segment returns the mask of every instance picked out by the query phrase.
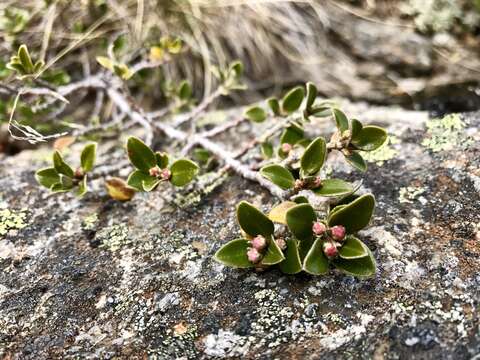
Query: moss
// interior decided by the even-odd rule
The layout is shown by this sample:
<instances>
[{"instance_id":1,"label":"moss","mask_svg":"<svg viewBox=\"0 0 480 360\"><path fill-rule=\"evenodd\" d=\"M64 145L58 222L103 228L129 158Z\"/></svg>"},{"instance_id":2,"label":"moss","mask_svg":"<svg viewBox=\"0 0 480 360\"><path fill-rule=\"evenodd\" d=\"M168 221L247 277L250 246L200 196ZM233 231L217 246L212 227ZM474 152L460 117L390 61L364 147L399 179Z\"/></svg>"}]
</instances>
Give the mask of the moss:
<instances>
[{"instance_id":1,"label":"moss","mask_svg":"<svg viewBox=\"0 0 480 360\"><path fill-rule=\"evenodd\" d=\"M4 236L11 230L19 230L24 228L28 225L26 224L27 210L23 209L17 211L13 210L5 209L0 209L0 236Z\"/></svg>"},{"instance_id":2,"label":"moss","mask_svg":"<svg viewBox=\"0 0 480 360\"><path fill-rule=\"evenodd\" d=\"M361 152L362 157L367 161L377 164L378 166L382 166L385 162L394 158L398 153L398 151L392 147L392 145L400 143L400 141L397 137L393 136L389 136L387 140L382 146L375 150L370 152Z\"/></svg>"},{"instance_id":3,"label":"moss","mask_svg":"<svg viewBox=\"0 0 480 360\"><path fill-rule=\"evenodd\" d=\"M426 125L427 127L427 137L422 141L422 145L428 148L432 151L435 152L451 150L457 147L466 148L472 144L472 140L465 136L464 132L465 124L458 114L450 114L440 119L433 119L428 121Z\"/></svg>"},{"instance_id":4,"label":"moss","mask_svg":"<svg viewBox=\"0 0 480 360\"><path fill-rule=\"evenodd\" d=\"M117 224L112 226L102 229L97 233L97 239L101 241L101 247L106 248L114 252L133 242L129 236L128 227L124 224Z\"/></svg>"}]
</instances>

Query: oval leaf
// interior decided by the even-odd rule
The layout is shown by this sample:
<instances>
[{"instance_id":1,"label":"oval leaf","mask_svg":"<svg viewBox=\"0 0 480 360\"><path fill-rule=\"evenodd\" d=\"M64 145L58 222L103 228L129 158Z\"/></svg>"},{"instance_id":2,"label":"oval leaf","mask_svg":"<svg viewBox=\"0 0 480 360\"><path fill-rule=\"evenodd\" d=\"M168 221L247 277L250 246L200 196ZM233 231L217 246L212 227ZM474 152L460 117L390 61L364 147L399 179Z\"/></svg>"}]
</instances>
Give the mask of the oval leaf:
<instances>
[{"instance_id":1,"label":"oval leaf","mask_svg":"<svg viewBox=\"0 0 480 360\"><path fill-rule=\"evenodd\" d=\"M127 185L138 191L144 191L143 184L144 180L146 182L155 180L157 179L139 170L134 170L129 176L127 180Z\"/></svg>"},{"instance_id":2,"label":"oval leaf","mask_svg":"<svg viewBox=\"0 0 480 360\"><path fill-rule=\"evenodd\" d=\"M366 245L360 240L353 236L347 236L343 245L339 250L339 257L346 259L354 259L364 257L368 255L368 250Z\"/></svg>"},{"instance_id":3,"label":"oval leaf","mask_svg":"<svg viewBox=\"0 0 480 360\"><path fill-rule=\"evenodd\" d=\"M286 128L283 132L280 139L280 143L282 144L287 143L293 145L294 145L300 141L304 138L304 129L299 125L296 124L292 124Z\"/></svg>"},{"instance_id":4,"label":"oval leaf","mask_svg":"<svg viewBox=\"0 0 480 360\"><path fill-rule=\"evenodd\" d=\"M266 252L264 257L263 258L260 263L262 265L273 265L277 264L281 262L285 259L283 253L271 236L270 237L269 244Z\"/></svg>"},{"instance_id":5,"label":"oval leaf","mask_svg":"<svg viewBox=\"0 0 480 360\"><path fill-rule=\"evenodd\" d=\"M155 177L149 176L146 179L142 180L142 187L144 191L149 192L155 189L157 186L161 181L161 180Z\"/></svg>"},{"instance_id":6,"label":"oval leaf","mask_svg":"<svg viewBox=\"0 0 480 360\"><path fill-rule=\"evenodd\" d=\"M302 269L302 265L299 253L298 246L298 241L295 239L286 239L287 247L285 254L285 260L280 263L279 267L282 272L286 274L294 274L299 273Z\"/></svg>"},{"instance_id":7,"label":"oval leaf","mask_svg":"<svg viewBox=\"0 0 480 360\"><path fill-rule=\"evenodd\" d=\"M351 138L354 139L361 131L363 127L362 123L356 119L352 119L351 122Z\"/></svg>"},{"instance_id":8,"label":"oval leaf","mask_svg":"<svg viewBox=\"0 0 480 360\"><path fill-rule=\"evenodd\" d=\"M284 97L282 101L282 107L283 111L289 114L292 113L297 110L300 106L303 100L305 93L303 87L299 86L298 86L289 91Z\"/></svg>"},{"instance_id":9,"label":"oval leaf","mask_svg":"<svg viewBox=\"0 0 480 360\"><path fill-rule=\"evenodd\" d=\"M353 259L344 259L339 257L333 261L334 266L341 271L347 274L362 278L371 277L376 273L376 262L373 255L369 249L367 248L368 255L361 258Z\"/></svg>"},{"instance_id":10,"label":"oval leaf","mask_svg":"<svg viewBox=\"0 0 480 360\"><path fill-rule=\"evenodd\" d=\"M199 170L198 165L191 161L186 159L176 160L171 166L170 169L171 173L171 177L170 182L175 186L184 186L192 181L197 174Z\"/></svg>"},{"instance_id":11,"label":"oval leaf","mask_svg":"<svg viewBox=\"0 0 480 360\"><path fill-rule=\"evenodd\" d=\"M45 168L38 170L35 174L35 178L38 183L43 186L49 189L54 185L60 182L60 176L55 169L56 168Z\"/></svg>"},{"instance_id":12,"label":"oval leaf","mask_svg":"<svg viewBox=\"0 0 480 360\"><path fill-rule=\"evenodd\" d=\"M238 204L237 209L237 219L242 230L249 236L254 237L257 235L262 235L265 237L269 237L273 234L274 230L274 225L272 221L265 215L259 210L251 204L245 201L243 201Z\"/></svg>"},{"instance_id":13,"label":"oval leaf","mask_svg":"<svg viewBox=\"0 0 480 360\"><path fill-rule=\"evenodd\" d=\"M265 159L270 159L273 155L274 150L273 149L273 145L269 142L263 142L261 145L261 150L262 154Z\"/></svg>"},{"instance_id":14,"label":"oval leaf","mask_svg":"<svg viewBox=\"0 0 480 360\"><path fill-rule=\"evenodd\" d=\"M311 190L316 194L320 196L328 197L332 197L343 196L350 194L355 190L352 184L346 181L339 179L323 179L321 187Z\"/></svg>"},{"instance_id":15,"label":"oval leaf","mask_svg":"<svg viewBox=\"0 0 480 360\"><path fill-rule=\"evenodd\" d=\"M371 194L366 194L358 198L344 207L331 213L328 218L328 222L329 226L342 225L346 228L346 233L351 234L356 232L367 226L372 216L375 205L375 197Z\"/></svg>"},{"instance_id":16,"label":"oval leaf","mask_svg":"<svg viewBox=\"0 0 480 360\"><path fill-rule=\"evenodd\" d=\"M78 198L79 197L83 197L88 191L87 178L87 176L85 175L78 185L78 189L76 194Z\"/></svg>"},{"instance_id":17,"label":"oval leaf","mask_svg":"<svg viewBox=\"0 0 480 360\"><path fill-rule=\"evenodd\" d=\"M91 143L93 144L86 145L82 151L81 156L81 166L85 173L86 172L90 172L93 168L95 163L96 157L96 152L97 144L95 143Z\"/></svg>"},{"instance_id":18,"label":"oval leaf","mask_svg":"<svg viewBox=\"0 0 480 360\"><path fill-rule=\"evenodd\" d=\"M367 169L367 165L365 161L361 155L357 152L353 152L351 155L345 156L346 161L353 167L362 172L365 172Z\"/></svg>"},{"instance_id":19,"label":"oval leaf","mask_svg":"<svg viewBox=\"0 0 480 360\"><path fill-rule=\"evenodd\" d=\"M246 110L244 116L251 121L259 123L263 122L266 118L267 114L266 113L262 108L257 106L253 106Z\"/></svg>"},{"instance_id":20,"label":"oval leaf","mask_svg":"<svg viewBox=\"0 0 480 360\"><path fill-rule=\"evenodd\" d=\"M126 182L119 178L113 177L115 178L107 179L105 183L109 196L115 200L123 201L127 201L133 198L135 191L134 189L128 186Z\"/></svg>"},{"instance_id":21,"label":"oval leaf","mask_svg":"<svg viewBox=\"0 0 480 360\"><path fill-rule=\"evenodd\" d=\"M216 253L214 256L215 260L227 266L235 268L249 268L255 265L249 261L247 257L247 250L250 246L249 240L243 239L235 239L222 246Z\"/></svg>"},{"instance_id":22,"label":"oval leaf","mask_svg":"<svg viewBox=\"0 0 480 360\"><path fill-rule=\"evenodd\" d=\"M342 132L343 132L349 129L349 123L348 119L344 113L340 110L336 108L333 108L332 110L335 120L337 128Z\"/></svg>"},{"instance_id":23,"label":"oval leaf","mask_svg":"<svg viewBox=\"0 0 480 360\"><path fill-rule=\"evenodd\" d=\"M268 179L276 185L283 189L288 189L293 188L295 181L294 177L289 170L280 165L272 164L273 165L268 165L261 168L260 173L262 176Z\"/></svg>"},{"instance_id":24,"label":"oval leaf","mask_svg":"<svg viewBox=\"0 0 480 360\"><path fill-rule=\"evenodd\" d=\"M287 224L286 219L286 212L292 207L297 205L297 203L290 201L284 201L270 210L268 216L271 221L279 223L286 225Z\"/></svg>"},{"instance_id":25,"label":"oval leaf","mask_svg":"<svg viewBox=\"0 0 480 360\"><path fill-rule=\"evenodd\" d=\"M300 162L301 169L304 176L308 176L315 175L322 167L325 161L327 152L326 143L322 137L318 137L313 141L309 144L302 156Z\"/></svg>"},{"instance_id":26,"label":"oval leaf","mask_svg":"<svg viewBox=\"0 0 480 360\"><path fill-rule=\"evenodd\" d=\"M272 97L267 100L267 103L273 114L277 116L280 115L280 104L277 98Z\"/></svg>"},{"instance_id":27,"label":"oval leaf","mask_svg":"<svg viewBox=\"0 0 480 360\"><path fill-rule=\"evenodd\" d=\"M130 137L127 142L127 150L128 156L131 162L137 169L147 172L156 165L156 158L154 153L144 142L139 139L135 137Z\"/></svg>"},{"instance_id":28,"label":"oval leaf","mask_svg":"<svg viewBox=\"0 0 480 360\"><path fill-rule=\"evenodd\" d=\"M317 96L318 90L317 92L317 88L313 83L309 82L306 85L307 92L306 99L306 109L310 110L312 107Z\"/></svg>"},{"instance_id":29,"label":"oval leaf","mask_svg":"<svg viewBox=\"0 0 480 360\"><path fill-rule=\"evenodd\" d=\"M304 260L303 269L308 273L315 275L319 275L327 273L329 269L329 262L326 256L324 255L322 247L322 242L320 239L316 239L309 251Z\"/></svg>"},{"instance_id":30,"label":"oval leaf","mask_svg":"<svg viewBox=\"0 0 480 360\"><path fill-rule=\"evenodd\" d=\"M383 145L386 141L388 137L387 132L382 128L375 126L366 126L354 137L352 136L351 143L358 149L365 151L372 151L378 148Z\"/></svg>"},{"instance_id":31,"label":"oval leaf","mask_svg":"<svg viewBox=\"0 0 480 360\"><path fill-rule=\"evenodd\" d=\"M311 238L313 234L312 229L313 223L317 218L315 212L310 204L299 204L292 208L287 211L286 218L287 223L288 227L297 239L306 239Z\"/></svg>"},{"instance_id":32,"label":"oval leaf","mask_svg":"<svg viewBox=\"0 0 480 360\"><path fill-rule=\"evenodd\" d=\"M156 162L160 169L162 169L167 168L167 167L169 163L169 157L167 153L163 152L155 152Z\"/></svg>"},{"instance_id":33,"label":"oval leaf","mask_svg":"<svg viewBox=\"0 0 480 360\"><path fill-rule=\"evenodd\" d=\"M58 151L55 151L53 155L53 162L55 170L60 174L62 174L68 177L73 178L74 176L74 172L72 168L64 161L61 155Z\"/></svg>"}]
</instances>

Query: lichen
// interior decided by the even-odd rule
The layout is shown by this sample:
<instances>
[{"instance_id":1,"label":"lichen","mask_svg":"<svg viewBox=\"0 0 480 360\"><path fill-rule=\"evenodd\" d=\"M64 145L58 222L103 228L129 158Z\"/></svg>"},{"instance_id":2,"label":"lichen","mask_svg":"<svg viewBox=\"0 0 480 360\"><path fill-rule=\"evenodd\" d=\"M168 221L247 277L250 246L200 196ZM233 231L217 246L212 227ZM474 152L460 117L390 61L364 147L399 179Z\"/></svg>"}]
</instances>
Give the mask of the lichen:
<instances>
[{"instance_id":1,"label":"lichen","mask_svg":"<svg viewBox=\"0 0 480 360\"><path fill-rule=\"evenodd\" d=\"M19 230L24 228L27 226L26 221L27 213L27 209L16 210L4 209L0 209L0 238L7 234L11 230Z\"/></svg>"},{"instance_id":2,"label":"lichen","mask_svg":"<svg viewBox=\"0 0 480 360\"><path fill-rule=\"evenodd\" d=\"M101 247L106 248L113 252L114 252L131 243L132 241L129 236L128 227L124 224L116 224L109 227L100 230L97 234L97 238L101 243Z\"/></svg>"},{"instance_id":3,"label":"lichen","mask_svg":"<svg viewBox=\"0 0 480 360\"><path fill-rule=\"evenodd\" d=\"M92 213L84 218L82 222L82 228L85 230L93 230L95 229L98 222L98 214L96 213Z\"/></svg>"},{"instance_id":4,"label":"lichen","mask_svg":"<svg viewBox=\"0 0 480 360\"><path fill-rule=\"evenodd\" d=\"M461 4L458 0L410 0L402 8L403 12L414 17L414 21L416 26L420 31L425 32L432 30L435 32L439 32L448 31L455 23L457 19L462 19L463 15Z\"/></svg>"},{"instance_id":5,"label":"lichen","mask_svg":"<svg viewBox=\"0 0 480 360\"><path fill-rule=\"evenodd\" d=\"M409 187L404 187L400 188L399 195L399 202L402 203L412 203L419 195L423 194L426 190L424 187L420 187L408 186Z\"/></svg>"},{"instance_id":6,"label":"lichen","mask_svg":"<svg viewBox=\"0 0 480 360\"><path fill-rule=\"evenodd\" d=\"M465 124L458 114L450 114L440 119L434 119L427 121L426 125L427 127L427 137L422 141L422 145L434 152L445 151L451 150L457 147L464 149L472 144L473 140L467 137L464 133Z\"/></svg>"},{"instance_id":7,"label":"lichen","mask_svg":"<svg viewBox=\"0 0 480 360\"><path fill-rule=\"evenodd\" d=\"M373 151L369 152L361 152L362 157L368 162L372 162L379 166L383 166L385 162L394 158L399 152L391 146L400 143L400 141L397 137L393 136L389 136L389 137L385 143L377 149Z\"/></svg>"}]
</instances>

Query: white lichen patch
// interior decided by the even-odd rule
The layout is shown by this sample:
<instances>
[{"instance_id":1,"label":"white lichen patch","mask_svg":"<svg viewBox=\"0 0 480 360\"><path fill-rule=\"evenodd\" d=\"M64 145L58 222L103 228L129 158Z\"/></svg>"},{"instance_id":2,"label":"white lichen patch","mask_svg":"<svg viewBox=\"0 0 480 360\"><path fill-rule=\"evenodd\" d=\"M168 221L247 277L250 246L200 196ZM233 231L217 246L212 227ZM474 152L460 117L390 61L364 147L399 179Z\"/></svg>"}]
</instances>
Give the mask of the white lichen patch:
<instances>
[{"instance_id":1,"label":"white lichen patch","mask_svg":"<svg viewBox=\"0 0 480 360\"><path fill-rule=\"evenodd\" d=\"M407 186L409 187L404 187L400 188L399 193L399 202L402 203L413 203L414 200L420 198L418 197L426 191L426 187L421 187Z\"/></svg>"},{"instance_id":2,"label":"white lichen patch","mask_svg":"<svg viewBox=\"0 0 480 360\"><path fill-rule=\"evenodd\" d=\"M26 221L27 215L27 209L16 210L4 209L0 209L0 238L5 235L6 235L12 230L19 230L25 228L27 225Z\"/></svg>"},{"instance_id":3,"label":"white lichen patch","mask_svg":"<svg viewBox=\"0 0 480 360\"><path fill-rule=\"evenodd\" d=\"M92 213L84 218L82 222L82 227L86 230L94 230L98 222L98 214L96 213Z\"/></svg>"},{"instance_id":4,"label":"white lichen patch","mask_svg":"<svg viewBox=\"0 0 480 360\"><path fill-rule=\"evenodd\" d=\"M373 151L369 152L364 151L360 152L363 158L368 162L374 163L379 166L383 166L385 162L394 158L398 155L398 150L396 149L399 145L400 141L397 137L393 136L389 136L385 143L377 149Z\"/></svg>"},{"instance_id":5,"label":"white lichen patch","mask_svg":"<svg viewBox=\"0 0 480 360\"><path fill-rule=\"evenodd\" d=\"M246 337L238 335L230 331L226 331L221 328L217 334L209 334L204 338L203 343L205 347L204 351L206 355L216 357L240 357L245 355L248 351L250 344Z\"/></svg>"},{"instance_id":6,"label":"white lichen patch","mask_svg":"<svg viewBox=\"0 0 480 360\"><path fill-rule=\"evenodd\" d=\"M427 121L426 125L427 129L427 135L422 142L422 144L433 152L446 151L451 150L458 147L464 149L472 144L473 140L465 134L465 123L458 114L450 114L440 119L434 119Z\"/></svg>"},{"instance_id":7,"label":"white lichen patch","mask_svg":"<svg viewBox=\"0 0 480 360\"><path fill-rule=\"evenodd\" d=\"M128 244L132 243L132 240L129 236L128 227L124 224L117 224L101 229L97 234L97 239L101 241L101 247L108 249L113 252L117 251Z\"/></svg>"}]
</instances>

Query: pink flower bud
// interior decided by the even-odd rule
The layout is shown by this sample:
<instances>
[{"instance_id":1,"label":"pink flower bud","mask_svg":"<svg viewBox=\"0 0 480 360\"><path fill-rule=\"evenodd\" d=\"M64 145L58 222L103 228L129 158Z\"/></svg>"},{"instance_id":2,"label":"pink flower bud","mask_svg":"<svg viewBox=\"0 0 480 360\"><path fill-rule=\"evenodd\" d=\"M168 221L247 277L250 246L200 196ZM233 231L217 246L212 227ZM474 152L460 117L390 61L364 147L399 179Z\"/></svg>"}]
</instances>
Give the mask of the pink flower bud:
<instances>
[{"instance_id":1,"label":"pink flower bud","mask_svg":"<svg viewBox=\"0 0 480 360\"><path fill-rule=\"evenodd\" d=\"M167 168L161 170L160 177L164 180L169 180L171 177L171 171Z\"/></svg>"},{"instance_id":2,"label":"pink flower bud","mask_svg":"<svg viewBox=\"0 0 480 360\"><path fill-rule=\"evenodd\" d=\"M261 235L258 235L252 239L251 242L252 247L256 249L257 250L262 250L266 247L267 243L265 238Z\"/></svg>"},{"instance_id":3,"label":"pink flower bud","mask_svg":"<svg viewBox=\"0 0 480 360\"><path fill-rule=\"evenodd\" d=\"M333 258L337 256L338 252L337 248L334 244L330 242L326 242L325 244L324 242L323 248L324 254L329 258Z\"/></svg>"},{"instance_id":4,"label":"pink flower bud","mask_svg":"<svg viewBox=\"0 0 480 360\"><path fill-rule=\"evenodd\" d=\"M159 176L161 171L159 167L157 166L150 168L149 171L149 175L154 177L158 177Z\"/></svg>"},{"instance_id":5,"label":"pink flower bud","mask_svg":"<svg viewBox=\"0 0 480 360\"><path fill-rule=\"evenodd\" d=\"M261 255L256 248L248 248L247 253L247 257L250 262L254 263L258 263L261 259Z\"/></svg>"},{"instance_id":6,"label":"pink flower bud","mask_svg":"<svg viewBox=\"0 0 480 360\"><path fill-rule=\"evenodd\" d=\"M302 180L300 179L296 179L298 180L295 180L294 187L296 190L300 190L304 188L305 184L306 183Z\"/></svg>"},{"instance_id":7,"label":"pink flower bud","mask_svg":"<svg viewBox=\"0 0 480 360\"><path fill-rule=\"evenodd\" d=\"M281 250L285 250L287 246L286 241L283 239L276 239L275 241L277 245Z\"/></svg>"},{"instance_id":8,"label":"pink flower bud","mask_svg":"<svg viewBox=\"0 0 480 360\"><path fill-rule=\"evenodd\" d=\"M326 229L327 230L325 225L323 223L319 222L314 222L312 228L312 230L315 235L319 236L325 233Z\"/></svg>"},{"instance_id":9,"label":"pink flower bud","mask_svg":"<svg viewBox=\"0 0 480 360\"><path fill-rule=\"evenodd\" d=\"M81 179L83 178L85 174L82 168L77 168L74 173L74 177L77 179Z\"/></svg>"},{"instance_id":10,"label":"pink flower bud","mask_svg":"<svg viewBox=\"0 0 480 360\"><path fill-rule=\"evenodd\" d=\"M292 149L292 145L288 143L285 143L281 145L281 148L282 152L287 153L289 153Z\"/></svg>"},{"instance_id":11,"label":"pink flower bud","mask_svg":"<svg viewBox=\"0 0 480 360\"><path fill-rule=\"evenodd\" d=\"M322 185L322 181L320 177L316 177L314 181L312 183L312 188L315 188L313 189L320 187Z\"/></svg>"},{"instance_id":12,"label":"pink flower bud","mask_svg":"<svg viewBox=\"0 0 480 360\"><path fill-rule=\"evenodd\" d=\"M344 239L345 237L346 231L344 226L340 225L336 225L331 228L331 234L333 239L336 240L340 241Z\"/></svg>"}]
</instances>

